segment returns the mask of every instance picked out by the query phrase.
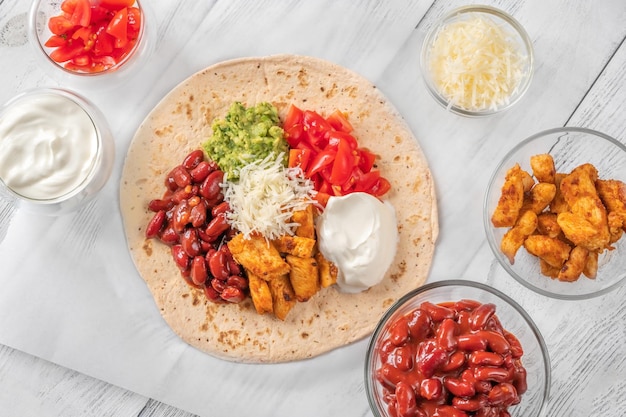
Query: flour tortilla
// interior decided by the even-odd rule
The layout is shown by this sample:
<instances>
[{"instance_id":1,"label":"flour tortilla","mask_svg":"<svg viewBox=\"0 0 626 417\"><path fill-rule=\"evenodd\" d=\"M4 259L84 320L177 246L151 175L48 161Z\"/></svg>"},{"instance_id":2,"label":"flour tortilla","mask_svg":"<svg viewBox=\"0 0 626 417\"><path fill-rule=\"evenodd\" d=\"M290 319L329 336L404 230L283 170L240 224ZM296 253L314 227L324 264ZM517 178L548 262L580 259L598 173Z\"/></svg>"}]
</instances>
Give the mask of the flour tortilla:
<instances>
[{"instance_id":1,"label":"flour tortilla","mask_svg":"<svg viewBox=\"0 0 626 417\"><path fill-rule=\"evenodd\" d=\"M427 162L416 140L399 114L375 86L358 74L332 63L311 57L287 55L240 59L219 63L196 73L176 87L156 106L139 128L129 148L121 180L120 203L129 248L136 267L148 286L165 321L186 342L204 352L226 360L251 363L278 363L313 357L368 336L386 310L401 296L424 283L429 272L438 231L438 223L434 185ZM400 242L395 260L382 283L360 294L345 294L332 287L324 289L306 303L297 303L283 323L271 315L257 315L250 298L239 304L215 304L207 300L202 292L187 285L175 265L168 247L155 240L145 240L145 227L153 214L147 210L147 202L164 194L164 176L191 151L199 148L211 135L211 122L216 118L223 118L234 101L240 101L249 107L263 101L274 103L283 118L290 104L327 115L336 109L346 112L361 146L369 148L380 156L377 164L381 172L391 183L392 189L386 196L396 209Z\"/></svg>"}]
</instances>

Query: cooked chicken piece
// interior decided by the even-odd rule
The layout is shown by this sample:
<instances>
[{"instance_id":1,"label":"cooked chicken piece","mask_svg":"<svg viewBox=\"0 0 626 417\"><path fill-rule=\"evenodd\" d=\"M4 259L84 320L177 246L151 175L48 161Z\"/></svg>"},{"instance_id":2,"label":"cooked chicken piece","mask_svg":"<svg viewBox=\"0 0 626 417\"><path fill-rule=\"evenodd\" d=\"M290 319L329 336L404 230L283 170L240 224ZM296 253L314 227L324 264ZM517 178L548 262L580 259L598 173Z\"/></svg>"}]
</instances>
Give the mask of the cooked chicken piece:
<instances>
[{"instance_id":1,"label":"cooked chicken piece","mask_svg":"<svg viewBox=\"0 0 626 417\"><path fill-rule=\"evenodd\" d=\"M316 248L316 240L304 237L284 235L272 242L276 248L280 253L292 255L305 258L308 257L312 257Z\"/></svg>"},{"instance_id":2,"label":"cooked chicken piece","mask_svg":"<svg viewBox=\"0 0 626 417\"><path fill-rule=\"evenodd\" d=\"M568 175L560 172L555 175L555 179L556 191L555 196L553 200L550 204L550 212L558 214L559 213L564 212L569 210L569 207L567 203L564 199L562 194L560 190L561 183L563 178L564 178Z\"/></svg>"},{"instance_id":3,"label":"cooked chicken piece","mask_svg":"<svg viewBox=\"0 0 626 417\"><path fill-rule=\"evenodd\" d=\"M554 238L558 237L561 233L561 230L558 224L557 219L557 215L553 213L545 212L537 216L538 221L537 228L538 233Z\"/></svg>"},{"instance_id":4,"label":"cooked chicken piece","mask_svg":"<svg viewBox=\"0 0 626 417\"><path fill-rule=\"evenodd\" d=\"M589 252L586 261L583 271L583 273L587 278L591 279L595 279L597 275L598 265L598 258L599 254L596 252Z\"/></svg>"},{"instance_id":5,"label":"cooked chicken piece","mask_svg":"<svg viewBox=\"0 0 626 417\"><path fill-rule=\"evenodd\" d=\"M290 267L280 255L274 245L263 237L255 234L246 240L241 232L228 242L228 246L235 260L245 268L264 280L270 280L278 276L289 274Z\"/></svg>"},{"instance_id":6,"label":"cooked chicken piece","mask_svg":"<svg viewBox=\"0 0 626 417\"><path fill-rule=\"evenodd\" d=\"M319 268L319 272L320 284L322 288L326 288L335 284L337 280L338 270L335 264L326 259L320 251L315 256Z\"/></svg>"},{"instance_id":7,"label":"cooked chicken piece","mask_svg":"<svg viewBox=\"0 0 626 417\"><path fill-rule=\"evenodd\" d=\"M586 264L586 260L589 253L588 250L579 246L575 246L571 251L568 260L564 264L559 273L557 278L561 281L570 282L576 281L582 273Z\"/></svg>"},{"instance_id":8,"label":"cooked chicken piece","mask_svg":"<svg viewBox=\"0 0 626 417\"><path fill-rule=\"evenodd\" d=\"M320 284L318 266L317 261L313 258L302 258L291 255L286 255L286 261L291 267L289 275L289 278L296 295L296 299L301 302L304 302L317 293L320 289Z\"/></svg>"},{"instance_id":9,"label":"cooked chicken piece","mask_svg":"<svg viewBox=\"0 0 626 417\"><path fill-rule=\"evenodd\" d=\"M540 258L539 257L540 268L542 275L555 279L557 278L560 271L560 267L555 267L549 264L544 260Z\"/></svg>"},{"instance_id":10,"label":"cooked chicken piece","mask_svg":"<svg viewBox=\"0 0 626 417\"><path fill-rule=\"evenodd\" d=\"M541 182L536 184L532 188L529 193L525 194L524 201L521 211L530 210L537 214L541 213L551 202L555 196L556 192L556 187L553 183Z\"/></svg>"},{"instance_id":11,"label":"cooked chicken piece","mask_svg":"<svg viewBox=\"0 0 626 417\"><path fill-rule=\"evenodd\" d=\"M519 164L515 164L515 166L508 170L505 179L501 194L497 206L492 215L491 221L495 227L513 227L519 215L520 210L522 206L524 197L524 189L522 169L520 168Z\"/></svg>"},{"instance_id":12,"label":"cooked chicken piece","mask_svg":"<svg viewBox=\"0 0 626 417\"><path fill-rule=\"evenodd\" d=\"M540 154L531 156L530 161L531 168L534 176L538 182L542 182L555 184L555 176L556 172L553 157L549 154Z\"/></svg>"},{"instance_id":13,"label":"cooked chicken piece","mask_svg":"<svg viewBox=\"0 0 626 417\"><path fill-rule=\"evenodd\" d=\"M511 264L514 264L514 259L517 252L523 244L525 239L535 231L537 226L537 215L532 210L528 210L522 213L515 226L508 230L503 237L501 243L500 248Z\"/></svg>"},{"instance_id":14,"label":"cooked chicken piece","mask_svg":"<svg viewBox=\"0 0 626 417\"><path fill-rule=\"evenodd\" d=\"M621 238L624 233L624 228L625 226L622 218L617 212L611 211L607 217L610 237L609 244L615 243Z\"/></svg>"},{"instance_id":15,"label":"cooked chicken piece","mask_svg":"<svg viewBox=\"0 0 626 417\"><path fill-rule=\"evenodd\" d=\"M273 305L272 296L268 282L249 271L246 271L248 277L250 294L255 308L258 314L273 313Z\"/></svg>"},{"instance_id":16,"label":"cooked chicken piece","mask_svg":"<svg viewBox=\"0 0 626 417\"><path fill-rule=\"evenodd\" d=\"M565 236L577 246L581 246L591 251L598 251L608 247L610 239L606 209L599 197L595 187L597 176L597 170L590 164L584 164L577 167L561 181L560 189L564 199L570 208L569 212L559 213L557 220Z\"/></svg>"},{"instance_id":17,"label":"cooked chicken piece","mask_svg":"<svg viewBox=\"0 0 626 417\"><path fill-rule=\"evenodd\" d=\"M296 296L289 279L288 275L282 275L284 276L277 277L268 282L273 302L274 313L277 318L284 321L290 311L296 303Z\"/></svg>"},{"instance_id":18,"label":"cooked chicken piece","mask_svg":"<svg viewBox=\"0 0 626 417\"><path fill-rule=\"evenodd\" d=\"M315 208L312 204L308 204L305 210L297 211L292 214L292 222L300 224L296 229L295 235L300 237L312 239L316 239L316 234L314 220L314 212Z\"/></svg>"},{"instance_id":19,"label":"cooked chicken piece","mask_svg":"<svg viewBox=\"0 0 626 417\"><path fill-rule=\"evenodd\" d=\"M624 182L617 180L597 180L596 185L597 191L602 202L603 202L609 213L613 212L622 219L622 227L626 232L626 185Z\"/></svg>"},{"instance_id":20,"label":"cooked chicken piece","mask_svg":"<svg viewBox=\"0 0 626 417\"><path fill-rule=\"evenodd\" d=\"M550 265L560 269L568 258L571 248L568 244L556 238L551 238L547 236L539 235L531 235L524 241L524 246L528 252L542 259Z\"/></svg>"}]
</instances>

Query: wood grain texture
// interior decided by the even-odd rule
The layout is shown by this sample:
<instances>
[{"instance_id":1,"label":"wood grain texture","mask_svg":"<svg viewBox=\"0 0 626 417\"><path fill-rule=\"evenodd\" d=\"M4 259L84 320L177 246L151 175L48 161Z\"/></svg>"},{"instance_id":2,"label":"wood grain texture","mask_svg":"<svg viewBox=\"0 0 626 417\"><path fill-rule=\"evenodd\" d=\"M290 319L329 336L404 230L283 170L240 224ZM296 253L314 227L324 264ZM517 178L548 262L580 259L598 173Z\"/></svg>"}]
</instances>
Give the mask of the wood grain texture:
<instances>
[{"instance_id":1,"label":"wood grain texture","mask_svg":"<svg viewBox=\"0 0 626 417\"><path fill-rule=\"evenodd\" d=\"M392 1L238 1L153 0L150 8L156 24L155 51L139 77L129 84L91 95L96 104L106 110L122 155L140 121L170 89L188 75L215 62L234 57L286 52L303 53L329 59L364 74L391 99L414 131L430 163L438 193L441 231L430 279L466 278L485 282L514 297L530 313L546 340L552 362L552 387L547 417L626 416L626 286L597 299L574 302L546 300L513 281L493 258L482 231L482 203L484 188L497 162L515 143L541 130L561 126L580 126L599 130L626 143L626 3L622 0L587 1L495 0L484 2L508 11L524 25L535 45L536 67L533 83L525 98L507 113L488 119L465 119L449 114L430 98L419 75L419 53L425 32L446 10L468 3L462 0ZM130 266L109 243L116 242L120 227L113 213L115 204L103 198L69 218L52 221L36 219L30 223L12 204L0 201L0 284L5 292L17 287L16 279L71 279L76 286L95 263L97 276L113 280L115 294L129 306L129 315L153 317L138 307L146 300ZM37 322L53 323L57 317L45 317L45 308L21 308L17 305L0 322L26 314L32 319L20 339L26 347L33 331L45 334L50 343L45 346L28 346L50 362L0 344L0 416L76 417L81 416L193 417L186 409L190 399L179 399L180 409L53 363L61 357L55 352L62 337ZM0 72L3 81L0 102L30 87L54 84L33 58L26 42L26 13L30 3L22 0L0 0ZM365 351L363 342L353 347L350 361L351 383L333 396L318 399L330 411L351 403L350 415L370 415L363 389L359 356ZM275 415L292 415L283 395L265 396L262 383L255 385L255 371L237 369L224 384L231 389L246 389L251 400L274 405ZM170 381L180 386L186 381L181 369L191 372L197 363L174 348L176 367L156 373L167 381L152 390L153 398L172 400ZM106 351L93 347L102 361L93 365L91 374L139 373L143 365L129 361L122 366L107 362ZM98 323L99 312L89 310L89 300L68 301L45 285L31 285L32 296L49 294ZM329 368L307 368L298 384L279 386L291 401L306 400L298 397L311 391L306 381ZM207 395L204 415L218 415L236 404L223 404L225 394L215 400ZM172 346L172 336L157 322L141 331L157 335L162 346ZM114 174L102 195L114 200L123 157L117 157ZM8 247L17 233L29 236L28 245ZM90 342L77 337L70 352L78 355ZM120 322L116 330L131 338L133 329ZM35 253L38 259L24 267L17 261ZM68 254L81 255L77 263L63 263ZM119 103L119 97L127 97L134 111ZM203 388L202 393L220 391L220 385ZM0 333L1 342L16 335Z\"/></svg>"}]
</instances>

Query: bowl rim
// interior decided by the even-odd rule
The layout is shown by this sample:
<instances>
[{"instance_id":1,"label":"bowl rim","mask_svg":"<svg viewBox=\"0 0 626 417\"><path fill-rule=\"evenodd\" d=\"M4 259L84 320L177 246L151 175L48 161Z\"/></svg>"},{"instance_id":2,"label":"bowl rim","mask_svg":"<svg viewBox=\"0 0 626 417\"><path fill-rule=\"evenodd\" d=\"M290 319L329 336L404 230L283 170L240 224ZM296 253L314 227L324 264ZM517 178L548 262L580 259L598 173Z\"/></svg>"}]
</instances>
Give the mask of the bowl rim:
<instances>
[{"instance_id":1,"label":"bowl rim","mask_svg":"<svg viewBox=\"0 0 626 417\"><path fill-rule=\"evenodd\" d=\"M47 65L59 70L59 74L64 74L78 77L84 79L103 78L108 75L116 74L126 71L132 61L136 60L146 49L144 45L147 43L146 25L146 11L145 6L141 4L141 0L135 0L136 6L141 12L141 24L138 36L137 41L128 54L120 61L110 68L99 72L81 72L70 70L64 67L62 63L58 63L51 59L50 55L43 43L37 26L39 6L46 0L33 0L27 15L27 33L29 41L40 61L47 63ZM61 1L55 3L61 4Z\"/></svg>"},{"instance_id":2,"label":"bowl rim","mask_svg":"<svg viewBox=\"0 0 626 417\"><path fill-rule=\"evenodd\" d=\"M521 23L511 15L503 10L492 6L479 4L470 4L455 8L436 19L427 32L421 45L420 60L420 68L423 80L429 93L439 104L452 113L462 116L480 118L495 115L510 109L525 96L532 83L535 63L533 43L528 33ZM450 19L468 13L480 13L494 16L506 22L521 39L527 54L527 64L528 72L522 79L515 94L511 96L509 102L505 105L495 109L469 110L456 105L445 99L439 92L431 78L427 63L430 50L430 45L435 38L441 28L445 26Z\"/></svg>"},{"instance_id":3,"label":"bowl rim","mask_svg":"<svg viewBox=\"0 0 626 417\"><path fill-rule=\"evenodd\" d=\"M544 416L547 410L547 404L549 399L551 386L551 363L549 351L544 338L535 322L526 310L512 298L501 291L489 285L480 282L464 279L446 279L425 284L407 293L391 305L383 315L369 339L367 346L364 369L365 390L370 408L376 417L383 417L379 412L373 393L375 381L372 377L372 371L370 367L374 353L374 349L379 336L384 329L385 325L396 312L401 307L408 301L420 294L427 292L433 289L448 287L470 287L490 293L509 305L517 312L530 329L540 348L541 356L543 360L544 380L545 384L542 397L542 403L537 417Z\"/></svg>"},{"instance_id":4,"label":"bowl rim","mask_svg":"<svg viewBox=\"0 0 626 417\"><path fill-rule=\"evenodd\" d=\"M499 247L496 241L492 237L492 232L491 215L488 209L490 193L494 189L497 175L509 161L516 152L523 148L528 144L543 137L555 134L576 133L594 136L608 141L620 149L626 154L626 145L614 138L602 132L589 128L570 126L564 126L543 130L532 135L519 142L504 155L490 176L483 200L483 223L487 241L495 257L500 265L506 270L508 274L525 287L539 294L556 299L565 300L585 300L606 294L626 283L626 275L621 279L606 287L592 292L580 294L563 294L545 290L534 285L514 271L511 265L504 261Z\"/></svg>"}]
</instances>

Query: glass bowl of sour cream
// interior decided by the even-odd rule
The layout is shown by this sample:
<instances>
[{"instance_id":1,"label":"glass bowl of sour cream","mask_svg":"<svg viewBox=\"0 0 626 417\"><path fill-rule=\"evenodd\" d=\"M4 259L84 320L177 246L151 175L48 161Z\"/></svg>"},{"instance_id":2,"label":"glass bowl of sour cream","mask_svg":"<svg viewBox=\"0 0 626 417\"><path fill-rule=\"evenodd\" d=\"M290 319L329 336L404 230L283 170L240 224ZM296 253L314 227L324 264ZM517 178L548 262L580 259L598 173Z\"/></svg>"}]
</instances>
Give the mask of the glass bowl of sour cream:
<instances>
[{"instance_id":1,"label":"glass bowl of sour cream","mask_svg":"<svg viewBox=\"0 0 626 417\"><path fill-rule=\"evenodd\" d=\"M68 90L56 88L44 88L25 92L8 101L0 110L0 186L3 195L17 202L21 207L44 214L59 214L76 208L88 201L102 188L110 176L114 158L114 141L105 118L91 102L77 94Z\"/></svg>"}]
</instances>

